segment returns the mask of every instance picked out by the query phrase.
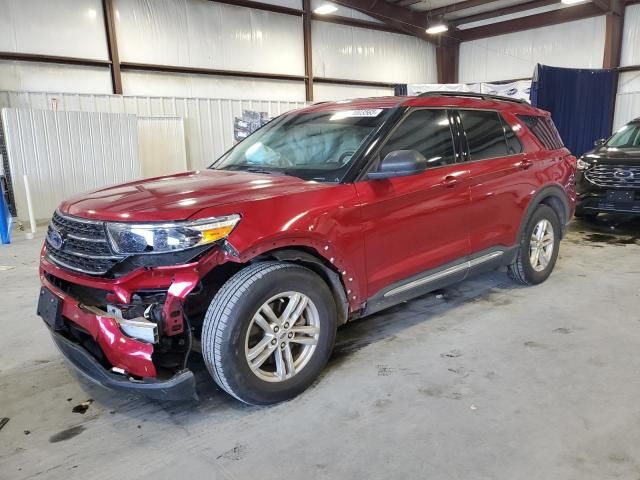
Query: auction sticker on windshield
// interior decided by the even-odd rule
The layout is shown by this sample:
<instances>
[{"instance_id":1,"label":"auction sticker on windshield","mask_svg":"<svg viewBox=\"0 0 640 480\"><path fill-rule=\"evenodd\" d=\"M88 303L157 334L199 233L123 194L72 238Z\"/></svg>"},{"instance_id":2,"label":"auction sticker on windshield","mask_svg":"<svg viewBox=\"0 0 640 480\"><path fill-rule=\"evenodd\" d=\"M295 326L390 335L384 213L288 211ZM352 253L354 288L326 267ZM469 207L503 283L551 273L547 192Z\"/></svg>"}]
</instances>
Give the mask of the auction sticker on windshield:
<instances>
[{"instance_id":1,"label":"auction sticker on windshield","mask_svg":"<svg viewBox=\"0 0 640 480\"><path fill-rule=\"evenodd\" d=\"M384 109L365 109L363 110L353 110L341 111L334 114L331 118L332 120L358 117L356 118L373 117L377 117Z\"/></svg>"}]
</instances>

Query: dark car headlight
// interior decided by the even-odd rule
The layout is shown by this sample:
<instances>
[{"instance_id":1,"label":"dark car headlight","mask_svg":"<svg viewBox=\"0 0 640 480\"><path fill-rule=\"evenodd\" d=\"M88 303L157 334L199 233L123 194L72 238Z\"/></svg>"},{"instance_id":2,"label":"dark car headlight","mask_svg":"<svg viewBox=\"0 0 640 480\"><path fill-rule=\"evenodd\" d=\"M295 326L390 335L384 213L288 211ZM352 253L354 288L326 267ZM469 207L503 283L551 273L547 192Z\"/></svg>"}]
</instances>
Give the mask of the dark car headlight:
<instances>
[{"instance_id":1,"label":"dark car headlight","mask_svg":"<svg viewBox=\"0 0 640 480\"><path fill-rule=\"evenodd\" d=\"M107 223L106 226L110 243L114 251L120 254L129 255L163 253L174 252L212 243L225 238L231 233L241 219L239 214L210 218L194 221L157 224Z\"/></svg>"}]
</instances>

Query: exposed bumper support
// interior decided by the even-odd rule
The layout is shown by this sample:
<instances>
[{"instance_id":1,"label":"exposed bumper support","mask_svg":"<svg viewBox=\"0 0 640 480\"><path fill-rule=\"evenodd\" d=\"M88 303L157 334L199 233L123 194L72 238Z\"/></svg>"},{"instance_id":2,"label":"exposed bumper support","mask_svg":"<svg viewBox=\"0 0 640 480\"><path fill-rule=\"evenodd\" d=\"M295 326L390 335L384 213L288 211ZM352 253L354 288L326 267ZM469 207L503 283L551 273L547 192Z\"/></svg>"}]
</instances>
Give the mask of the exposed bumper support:
<instances>
[{"instance_id":1,"label":"exposed bumper support","mask_svg":"<svg viewBox=\"0 0 640 480\"><path fill-rule=\"evenodd\" d=\"M52 332L53 339L57 346L66 358L78 372L91 381L107 388L133 393L137 393L153 399L173 401L192 399L198 399L195 387L195 379L193 374L189 369L179 373L167 380L162 381L150 378L139 381L131 380L127 377L109 372L101 365L84 349L58 333Z\"/></svg>"}]
</instances>

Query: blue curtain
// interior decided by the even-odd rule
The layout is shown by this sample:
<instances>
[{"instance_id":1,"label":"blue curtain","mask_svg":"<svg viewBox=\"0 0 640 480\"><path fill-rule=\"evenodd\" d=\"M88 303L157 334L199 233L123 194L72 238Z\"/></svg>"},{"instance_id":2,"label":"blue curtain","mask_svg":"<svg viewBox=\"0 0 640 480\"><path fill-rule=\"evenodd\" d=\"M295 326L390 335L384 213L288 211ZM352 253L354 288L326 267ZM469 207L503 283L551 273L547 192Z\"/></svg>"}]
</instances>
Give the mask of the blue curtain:
<instances>
[{"instance_id":1,"label":"blue curtain","mask_svg":"<svg viewBox=\"0 0 640 480\"><path fill-rule=\"evenodd\" d=\"M537 64L531 90L531 101L534 106L549 111L565 144L574 155L579 156L593 148L595 140L608 137L611 133L617 83L617 72L613 70L595 70L559 68Z\"/></svg>"}]
</instances>

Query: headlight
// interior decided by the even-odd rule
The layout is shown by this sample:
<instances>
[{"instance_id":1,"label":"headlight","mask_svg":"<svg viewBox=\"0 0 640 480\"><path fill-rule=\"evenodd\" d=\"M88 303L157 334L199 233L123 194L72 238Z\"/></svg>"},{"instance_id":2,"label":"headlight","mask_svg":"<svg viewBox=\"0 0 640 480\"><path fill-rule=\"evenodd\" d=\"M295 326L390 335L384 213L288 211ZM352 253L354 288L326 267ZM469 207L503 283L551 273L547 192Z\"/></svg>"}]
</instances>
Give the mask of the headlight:
<instances>
[{"instance_id":1,"label":"headlight","mask_svg":"<svg viewBox=\"0 0 640 480\"><path fill-rule=\"evenodd\" d=\"M586 170L591 167L591 164L585 161L581 158L580 157L577 161L577 169L580 170Z\"/></svg>"},{"instance_id":2,"label":"headlight","mask_svg":"<svg viewBox=\"0 0 640 480\"><path fill-rule=\"evenodd\" d=\"M127 255L142 254L164 253L178 251L212 243L228 236L240 220L240 215L234 214L233 215L211 218L190 222L181 222L160 224L107 223L107 230L112 248L118 253Z\"/></svg>"}]
</instances>

